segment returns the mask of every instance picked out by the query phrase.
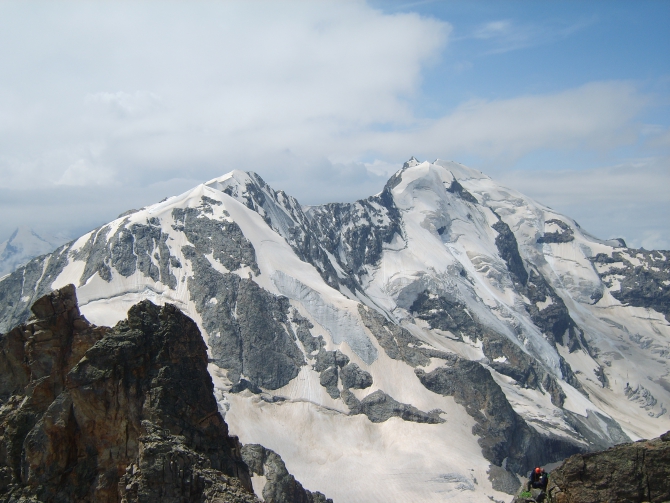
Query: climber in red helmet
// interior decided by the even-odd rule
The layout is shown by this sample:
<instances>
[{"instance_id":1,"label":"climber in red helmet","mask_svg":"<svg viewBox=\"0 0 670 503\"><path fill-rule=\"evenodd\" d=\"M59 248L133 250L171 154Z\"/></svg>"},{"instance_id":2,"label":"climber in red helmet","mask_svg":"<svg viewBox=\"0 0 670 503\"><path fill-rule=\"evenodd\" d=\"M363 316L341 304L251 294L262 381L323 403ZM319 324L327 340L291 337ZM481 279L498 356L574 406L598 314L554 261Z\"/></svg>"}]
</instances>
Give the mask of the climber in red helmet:
<instances>
[{"instance_id":1,"label":"climber in red helmet","mask_svg":"<svg viewBox=\"0 0 670 503\"><path fill-rule=\"evenodd\" d=\"M537 467L529 474L528 487L528 492L533 488L537 488L546 491L548 480L547 474L541 467Z\"/></svg>"}]
</instances>

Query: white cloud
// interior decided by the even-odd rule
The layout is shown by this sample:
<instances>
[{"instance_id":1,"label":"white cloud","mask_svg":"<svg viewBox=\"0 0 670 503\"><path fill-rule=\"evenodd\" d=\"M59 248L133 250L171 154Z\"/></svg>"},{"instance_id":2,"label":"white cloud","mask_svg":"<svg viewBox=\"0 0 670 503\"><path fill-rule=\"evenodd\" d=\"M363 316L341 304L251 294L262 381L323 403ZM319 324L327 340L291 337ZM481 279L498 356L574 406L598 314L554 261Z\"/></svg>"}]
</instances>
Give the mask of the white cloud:
<instances>
[{"instance_id":1,"label":"white cloud","mask_svg":"<svg viewBox=\"0 0 670 503\"><path fill-rule=\"evenodd\" d=\"M24 157L32 158L50 176L24 176L15 172L0 181L0 186L16 188L41 181L69 179L72 163L92 142L105 146L90 162L104 167L124 184L140 178L168 175L189 165L212 168L227 163L251 163L253 168L286 149L309 159L322 158L333 152L333 141L350 132L381 123L390 124L413 121L408 101L421 83L421 71L445 46L451 27L446 23L412 14L386 15L360 2L253 2L44 4L42 15L34 16L34 4L0 4L0 46L21 48L20 57L9 50L0 53L0 89L13 99L0 100L0 148L4 155L2 170L10 170ZM54 155L67 150L71 155Z\"/></svg>"},{"instance_id":2,"label":"white cloud","mask_svg":"<svg viewBox=\"0 0 670 503\"><path fill-rule=\"evenodd\" d=\"M557 41L565 38L591 25L597 20L593 18L589 19L583 18L569 24L562 23L557 20L548 20L544 23L518 23L510 19L490 21L479 25L469 34L460 38L464 39L474 39L483 42L485 54L498 54Z\"/></svg>"},{"instance_id":3,"label":"white cloud","mask_svg":"<svg viewBox=\"0 0 670 503\"><path fill-rule=\"evenodd\" d=\"M476 28L473 33L473 38L485 39L489 39L506 35L512 31L512 22L509 20L500 20L486 23Z\"/></svg>"},{"instance_id":4,"label":"white cloud","mask_svg":"<svg viewBox=\"0 0 670 503\"><path fill-rule=\"evenodd\" d=\"M54 182L57 185L79 186L98 185L104 185L112 183L114 178L113 172L103 167L93 165L86 159L78 159L66 169L60 178Z\"/></svg>"},{"instance_id":5,"label":"white cloud","mask_svg":"<svg viewBox=\"0 0 670 503\"><path fill-rule=\"evenodd\" d=\"M615 82L590 83L578 88L552 94L529 96L493 101L476 100L463 104L450 114L435 120L421 122L406 130L383 133L371 133L361 136L357 146L399 155L404 152L418 152L425 158L474 155L484 159L516 159L535 149L609 149L638 141L638 128L632 121L649 101L630 84Z\"/></svg>"},{"instance_id":6,"label":"white cloud","mask_svg":"<svg viewBox=\"0 0 670 503\"><path fill-rule=\"evenodd\" d=\"M84 102L93 106L102 106L102 110L106 110L120 118L126 118L147 113L158 108L160 104L160 97L153 93L149 92L136 91L133 93L128 93L120 91L115 93L105 92L90 93L86 96Z\"/></svg>"}]
</instances>

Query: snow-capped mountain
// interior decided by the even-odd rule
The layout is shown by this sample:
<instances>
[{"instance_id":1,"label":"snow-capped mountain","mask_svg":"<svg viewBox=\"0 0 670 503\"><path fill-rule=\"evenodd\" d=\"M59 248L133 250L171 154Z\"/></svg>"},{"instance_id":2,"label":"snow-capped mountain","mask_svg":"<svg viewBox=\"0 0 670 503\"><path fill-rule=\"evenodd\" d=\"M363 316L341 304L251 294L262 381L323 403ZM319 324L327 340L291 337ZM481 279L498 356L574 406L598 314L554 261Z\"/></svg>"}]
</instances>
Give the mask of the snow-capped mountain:
<instances>
[{"instance_id":1,"label":"snow-capped mountain","mask_svg":"<svg viewBox=\"0 0 670 503\"><path fill-rule=\"evenodd\" d=\"M0 243L0 277L1 277L11 272L34 257L48 253L52 251L67 240L59 237L40 235L28 227L23 226L16 229L12 234L7 241Z\"/></svg>"},{"instance_id":2,"label":"snow-capped mountain","mask_svg":"<svg viewBox=\"0 0 670 503\"><path fill-rule=\"evenodd\" d=\"M307 488L325 493L337 503L361 501L501 501L518 488L518 475L533 466L633 439L654 437L670 429L670 374L670 269L667 252L628 249L622 241L602 241L583 231L575 221L493 181L482 173L451 161L419 162L413 158L389 180L381 194L353 203L303 207L296 199L268 186L257 174L235 171L140 211L123 216L22 267L0 281L0 332L26 320L31 302L52 289L75 283L81 311L93 324L114 325L139 300L176 304L197 322L207 340L216 398L232 433L245 444L260 444L280 455L289 471ZM265 479L255 475L257 494Z\"/></svg>"}]
</instances>

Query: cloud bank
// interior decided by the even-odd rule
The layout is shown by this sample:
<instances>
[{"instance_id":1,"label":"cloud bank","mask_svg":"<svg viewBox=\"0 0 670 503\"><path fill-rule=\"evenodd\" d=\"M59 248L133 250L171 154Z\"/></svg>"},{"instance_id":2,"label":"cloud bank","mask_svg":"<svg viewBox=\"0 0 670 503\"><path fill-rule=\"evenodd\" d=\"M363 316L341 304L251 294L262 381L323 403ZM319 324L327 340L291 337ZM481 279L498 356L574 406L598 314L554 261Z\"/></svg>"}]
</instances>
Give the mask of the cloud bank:
<instances>
[{"instance_id":1,"label":"cloud bank","mask_svg":"<svg viewBox=\"0 0 670 503\"><path fill-rule=\"evenodd\" d=\"M255 170L276 188L285 190L306 204L353 200L379 191L387 177L412 155L429 160L437 158L475 159L483 165L508 164L538 149L607 151L638 142L644 126L635 121L652 99L630 82L611 81L591 83L559 92L530 94L495 100L473 99L434 119L417 114L424 76L450 47L452 24L411 13L387 14L362 2L231 2L0 3L0 67L0 213L0 237L22 223L55 231L70 228L74 234L108 220L127 209L151 203L233 169ZM515 25L507 20L481 25L475 37L513 40ZM661 129L647 139L667 144L667 131Z\"/></svg>"}]
</instances>

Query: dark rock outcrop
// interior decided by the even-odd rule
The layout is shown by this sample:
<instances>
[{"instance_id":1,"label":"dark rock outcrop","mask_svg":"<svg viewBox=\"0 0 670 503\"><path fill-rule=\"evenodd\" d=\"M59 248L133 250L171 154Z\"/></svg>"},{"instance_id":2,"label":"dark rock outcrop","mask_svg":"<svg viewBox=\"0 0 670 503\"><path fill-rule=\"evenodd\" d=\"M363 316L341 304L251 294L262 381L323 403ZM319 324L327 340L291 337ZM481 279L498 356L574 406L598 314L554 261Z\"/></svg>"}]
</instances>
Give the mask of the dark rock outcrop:
<instances>
[{"instance_id":1,"label":"dark rock outcrop","mask_svg":"<svg viewBox=\"0 0 670 503\"><path fill-rule=\"evenodd\" d=\"M301 483L296 480L294 476L289 473L281 457L273 451L258 444L246 444L242 449L242 456L245 462L249 466L251 473L265 477L266 481L262 491L264 503L333 503L333 501L318 491L314 492L304 489Z\"/></svg>"},{"instance_id":2,"label":"dark rock outcrop","mask_svg":"<svg viewBox=\"0 0 670 503\"><path fill-rule=\"evenodd\" d=\"M180 267L179 261L173 257L167 244L168 236L161 228L160 223L154 216L142 224L138 223L129 224L127 217L111 237L109 234L111 230L109 225L103 227L92 233L89 239L80 250L74 251L73 258L85 261L84 269L79 284L84 285L94 274L98 273L102 279L108 282L112 279L112 267L124 277L128 277L138 271L155 281L159 281L173 289L176 287L177 281L171 269Z\"/></svg>"},{"instance_id":3,"label":"dark rock outcrop","mask_svg":"<svg viewBox=\"0 0 670 503\"><path fill-rule=\"evenodd\" d=\"M241 278L237 274L217 271L199 250L191 246L183 246L184 255L191 261L194 276L188 279L190 295L202 320L203 327L208 333L214 364L228 371L228 378L236 384L243 375L256 386L268 389L279 389L297 376L301 366L305 364L303 353L298 346L293 333L287 329L290 303L286 297L273 295L260 287L251 279Z\"/></svg>"},{"instance_id":4,"label":"dark rock outcrop","mask_svg":"<svg viewBox=\"0 0 670 503\"><path fill-rule=\"evenodd\" d=\"M352 362L347 364L341 370L340 375L344 389L350 389L348 388L356 389L365 389L371 386L373 382L372 376L368 372L361 369L357 364Z\"/></svg>"},{"instance_id":5,"label":"dark rock outcrop","mask_svg":"<svg viewBox=\"0 0 670 503\"><path fill-rule=\"evenodd\" d=\"M558 226L560 230L553 232L548 232L537 239L537 243L541 244L544 243L566 243L574 240L574 231L569 225L562 221L557 219L550 219L545 222L547 224L554 224Z\"/></svg>"},{"instance_id":6,"label":"dark rock outcrop","mask_svg":"<svg viewBox=\"0 0 670 503\"><path fill-rule=\"evenodd\" d=\"M619 285L619 290L610 290L611 295L623 303L638 307L651 308L665 315L666 320L670 321L670 251L648 251L641 249L627 249L623 251L613 251L611 255L600 253L591 259L595 266L601 265L599 275L607 287L611 288L615 280ZM601 267L607 264L613 264L609 267Z\"/></svg>"},{"instance_id":7,"label":"dark rock outcrop","mask_svg":"<svg viewBox=\"0 0 670 503\"><path fill-rule=\"evenodd\" d=\"M547 492L554 503L590 503L598 501L636 503L646 502L657 503L670 501L670 431L658 438L619 445L602 452L586 454L578 454L571 457L551 473Z\"/></svg>"},{"instance_id":8,"label":"dark rock outcrop","mask_svg":"<svg viewBox=\"0 0 670 503\"><path fill-rule=\"evenodd\" d=\"M431 358L437 358L449 360L455 355L427 347L420 347L424 344L406 329L388 320L374 310L359 304L358 310L362 320L365 325L375 337L390 358L404 362L413 367L430 365Z\"/></svg>"},{"instance_id":9,"label":"dark rock outcrop","mask_svg":"<svg viewBox=\"0 0 670 503\"><path fill-rule=\"evenodd\" d=\"M528 274L524 266L523 261L518 250L518 244L514 235L508 225L501 219L491 227L499 233L495 240L495 243L501 257L506 263L513 279L522 285L525 285L528 279Z\"/></svg>"},{"instance_id":10,"label":"dark rock outcrop","mask_svg":"<svg viewBox=\"0 0 670 503\"><path fill-rule=\"evenodd\" d=\"M431 424L444 423L444 419L440 417L441 410L435 410L428 412L422 411L411 405L399 402L381 390L377 390L359 401L349 390L345 389L342 393L343 400L350 409L350 415L365 414L371 422L376 423L384 422L393 417L398 417L406 421Z\"/></svg>"},{"instance_id":11,"label":"dark rock outcrop","mask_svg":"<svg viewBox=\"0 0 670 503\"><path fill-rule=\"evenodd\" d=\"M412 315L429 323L430 327L450 332L459 339L466 337L474 341L481 341L484 354L489 360L489 366L498 372L513 378L520 386L536 389L541 392L549 392L554 405L561 407L565 399L565 395L555 377L549 373L533 358L507 337L499 334L483 324L469 312L465 305L458 301L449 299L442 295L424 291L419 295L410 308ZM563 373L568 382L574 382L574 386L581 390L581 385L573 375L567 363ZM426 348L418 349L427 355ZM446 355L449 361L453 356ZM526 287L520 284L521 289Z\"/></svg>"},{"instance_id":12,"label":"dark rock outcrop","mask_svg":"<svg viewBox=\"0 0 670 503\"><path fill-rule=\"evenodd\" d=\"M525 296L530 300L530 304L526 304L526 309L533 322L545 334L552 345L557 343L567 346L571 352L582 347L589 351L582 333L572 319L564 302L549 284L542 275L532 269L528 274L518 249L518 244L514 234L507 223L500 219L491 227L499 233L495 240L500 257L506 262L511 278L517 292ZM569 239L562 237L550 237L551 232L537 242L567 242L573 240L571 228L561 221L549 219L548 223L556 223L565 232L560 236L569 236ZM581 388L577 380L573 378L573 387ZM540 309L537 304L549 302L549 305ZM565 376L568 381L571 376Z\"/></svg>"},{"instance_id":13,"label":"dark rock outcrop","mask_svg":"<svg viewBox=\"0 0 670 503\"><path fill-rule=\"evenodd\" d=\"M74 287L70 285L39 300L33 306L34 319L1 336L0 370L3 376L0 394L0 501L98 502L193 501L205 502L228 501L237 503L258 501L251 492L250 476L240 454L240 445L236 438L229 436L227 426L218 411L207 366L206 346L195 323L172 305L158 307L146 300L129 309L128 318L112 329L90 325L78 312Z\"/></svg>"},{"instance_id":14,"label":"dark rock outcrop","mask_svg":"<svg viewBox=\"0 0 670 503\"><path fill-rule=\"evenodd\" d=\"M448 192L453 193L457 195L462 199L473 204L478 204L477 199L470 193L454 178L451 184L447 190Z\"/></svg>"},{"instance_id":15,"label":"dark rock outcrop","mask_svg":"<svg viewBox=\"0 0 670 503\"><path fill-rule=\"evenodd\" d=\"M473 434L479 436L479 443L485 458L498 467L505 465L506 469L518 473L525 473L530 467L561 459L567 456L584 450L586 447L562 438L542 436L529 426L512 408L500 386L496 383L487 369L477 362L456 357L449 366L440 367L428 373L421 369L414 370L424 387L434 392L446 396L453 396L456 402L464 407L468 413L477 423L473 428Z\"/></svg>"}]
</instances>

